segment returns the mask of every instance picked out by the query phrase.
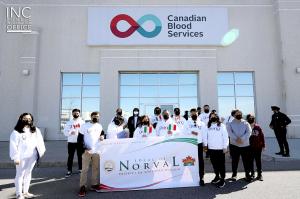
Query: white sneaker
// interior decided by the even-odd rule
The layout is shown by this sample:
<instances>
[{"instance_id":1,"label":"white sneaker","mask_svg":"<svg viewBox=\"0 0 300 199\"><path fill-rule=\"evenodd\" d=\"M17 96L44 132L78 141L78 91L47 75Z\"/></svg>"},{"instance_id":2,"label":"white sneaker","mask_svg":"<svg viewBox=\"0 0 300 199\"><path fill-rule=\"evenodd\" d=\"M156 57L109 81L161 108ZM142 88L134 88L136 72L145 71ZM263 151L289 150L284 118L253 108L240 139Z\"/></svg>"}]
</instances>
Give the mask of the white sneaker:
<instances>
[{"instance_id":1,"label":"white sneaker","mask_svg":"<svg viewBox=\"0 0 300 199\"><path fill-rule=\"evenodd\" d=\"M17 194L16 199L25 199L23 195L18 195Z\"/></svg>"},{"instance_id":2,"label":"white sneaker","mask_svg":"<svg viewBox=\"0 0 300 199\"><path fill-rule=\"evenodd\" d=\"M25 193L22 195L26 198L35 198L35 195L30 193Z\"/></svg>"}]
</instances>

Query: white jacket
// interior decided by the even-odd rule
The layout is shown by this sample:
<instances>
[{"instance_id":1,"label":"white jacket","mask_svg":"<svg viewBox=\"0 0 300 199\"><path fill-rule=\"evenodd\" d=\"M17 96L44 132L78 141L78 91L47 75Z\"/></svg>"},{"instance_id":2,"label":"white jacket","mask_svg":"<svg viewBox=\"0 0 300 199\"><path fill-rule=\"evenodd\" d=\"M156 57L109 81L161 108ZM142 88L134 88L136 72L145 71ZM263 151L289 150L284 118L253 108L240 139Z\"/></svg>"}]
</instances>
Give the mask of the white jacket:
<instances>
[{"instance_id":1,"label":"white jacket","mask_svg":"<svg viewBox=\"0 0 300 199\"><path fill-rule=\"evenodd\" d=\"M207 128L207 135L203 140L204 146L208 146L208 149L212 149L217 150L227 149L229 142L228 133L225 125L221 123L220 127L219 125L218 127L216 123L214 124L212 124L211 127Z\"/></svg>"},{"instance_id":2,"label":"white jacket","mask_svg":"<svg viewBox=\"0 0 300 199\"><path fill-rule=\"evenodd\" d=\"M29 128L24 128L24 133L20 133L14 130L11 134L10 139L10 158L15 161L19 161L23 159L32 157L35 153L35 150L37 150L39 157L43 156L46 150L43 138L41 133L39 129L37 127L35 133L31 133Z\"/></svg>"},{"instance_id":3,"label":"white jacket","mask_svg":"<svg viewBox=\"0 0 300 199\"><path fill-rule=\"evenodd\" d=\"M202 112L199 116L201 121L205 123L207 125L208 124L210 112L208 113L203 112L203 114Z\"/></svg>"},{"instance_id":4,"label":"white jacket","mask_svg":"<svg viewBox=\"0 0 300 199\"><path fill-rule=\"evenodd\" d=\"M85 123L81 118L76 118L78 119L73 119L67 122L64 129L64 135L66 136L69 143L77 143L77 140L78 134L82 125ZM74 131L75 133L75 135L72 135L71 132Z\"/></svg>"},{"instance_id":5,"label":"white jacket","mask_svg":"<svg viewBox=\"0 0 300 199\"><path fill-rule=\"evenodd\" d=\"M176 131L173 133L176 135L184 135L186 130L186 128L185 130L187 120L183 117L181 116L177 117L175 116L174 115L173 120L176 125Z\"/></svg>"},{"instance_id":6,"label":"white jacket","mask_svg":"<svg viewBox=\"0 0 300 199\"><path fill-rule=\"evenodd\" d=\"M123 125L119 126L115 125L114 121L113 123L112 121L108 126L108 128L106 134L106 139L118 139L118 134L123 132L124 133Z\"/></svg>"},{"instance_id":7,"label":"white jacket","mask_svg":"<svg viewBox=\"0 0 300 199\"><path fill-rule=\"evenodd\" d=\"M191 119L186 122L185 133L187 135L193 135L192 132L197 132L198 134L198 135L194 137L198 137L197 138L198 143L203 143L203 137L205 137L207 132L206 131L207 127L204 123L197 119L196 122Z\"/></svg>"},{"instance_id":8,"label":"white jacket","mask_svg":"<svg viewBox=\"0 0 300 199\"><path fill-rule=\"evenodd\" d=\"M135 131L134 132L133 138L138 138L151 137L156 136L156 132L154 128L153 127L149 127L144 125L140 127L137 127Z\"/></svg>"},{"instance_id":9,"label":"white jacket","mask_svg":"<svg viewBox=\"0 0 300 199\"><path fill-rule=\"evenodd\" d=\"M172 119L170 117L167 121L163 120L157 122L156 131L156 135L159 136L172 136L176 130L177 129L176 125ZM172 134L168 134L169 131L173 133ZM174 129L175 127L175 131Z\"/></svg>"}]
</instances>

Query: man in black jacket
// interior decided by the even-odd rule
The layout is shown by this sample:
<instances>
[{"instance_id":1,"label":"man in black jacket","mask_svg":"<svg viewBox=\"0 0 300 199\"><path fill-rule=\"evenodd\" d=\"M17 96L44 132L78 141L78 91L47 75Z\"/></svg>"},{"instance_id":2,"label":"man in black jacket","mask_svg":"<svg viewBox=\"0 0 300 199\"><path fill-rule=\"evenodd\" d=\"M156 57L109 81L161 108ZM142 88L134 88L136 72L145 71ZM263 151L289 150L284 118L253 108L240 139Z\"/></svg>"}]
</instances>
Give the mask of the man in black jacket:
<instances>
[{"instance_id":1,"label":"man in black jacket","mask_svg":"<svg viewBox=\"0 0 300 199\"><path fill-rule=\"evenodd\" d=\"M138 108L134 108L133 111L133 116L129 117L128 121L129 137L130 138L132 138L135 130L141 122L141 117L139 115L139 110Z\"/></svg>"},{"instance_id":2,"label":"man in black jacket","mask_svg":"<svg viewBox=\"0 0 300 199\"><path fill-rule=\"evenodd\" d=\"M280 113L280 108L276 106L271 106L271 108L274 113L272 116L272 119L270 124L270 128L274 130L276 138L278 142L280 148L280 152L276 153L277 155L281 155L284 157L289 157L290 155L289 147L286 136L287 132L286 126L291 123L291 121L289 117L285 114L281 112Z\"/></svg>"}]
</instances>

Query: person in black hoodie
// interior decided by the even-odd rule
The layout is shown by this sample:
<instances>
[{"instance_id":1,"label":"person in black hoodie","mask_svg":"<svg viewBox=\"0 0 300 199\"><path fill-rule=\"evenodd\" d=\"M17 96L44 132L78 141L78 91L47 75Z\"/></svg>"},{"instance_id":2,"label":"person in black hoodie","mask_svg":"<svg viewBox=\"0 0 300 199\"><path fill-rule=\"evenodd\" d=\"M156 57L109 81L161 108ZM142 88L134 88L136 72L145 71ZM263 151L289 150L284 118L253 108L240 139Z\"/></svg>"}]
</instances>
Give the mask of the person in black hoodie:
<instances>
[{"instance_id":1,"label":"person in black hoodie","mask_svg":"<svg viewBox=\"0 0 300 199\"><path fill-rule=\"evenodd\" d=\"M274 114L272 115L272 119L269 126L270 126L271 129L273 129L280 148L280 152L276 153L276 155L281 155L284 157L289 157L290 155L289 147L286 136L287 134L287 130L286 128L291 122L290 118L285 114L281 112L280 113L280 108L276 106L271 106L271 108Z\"/></svg>"},{"instance_id":2,"label":"person in black hoodie","mask_svg":"<svg viewBox=\"0 0 300 199\"><path fill-rule=\"evenodd\" d=\"M133 111L133 116L129 117L128 121L129 137L130 138L132 138L135 130L140 124L141 122L141 117L139 115L139 110L138 108L134 108Z\"/></svg>"}]
</instances>

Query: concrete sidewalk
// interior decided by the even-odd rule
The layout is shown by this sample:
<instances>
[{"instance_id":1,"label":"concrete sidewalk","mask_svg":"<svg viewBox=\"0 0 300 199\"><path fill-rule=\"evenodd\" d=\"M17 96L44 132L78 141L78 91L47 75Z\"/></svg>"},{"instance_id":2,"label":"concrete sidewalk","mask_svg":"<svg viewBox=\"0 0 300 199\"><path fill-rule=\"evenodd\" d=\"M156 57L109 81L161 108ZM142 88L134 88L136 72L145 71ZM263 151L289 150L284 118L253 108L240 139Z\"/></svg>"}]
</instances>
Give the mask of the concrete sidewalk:
<instances>
[{"instance_id":1,"label":"concrete sidewalk","mask_svg":"<svg viewBox=\"0 0 300 199\"><path fill-rule=\"evenodd\" d=\"M67 141L45 141L47 151L46 151L45 155L42 159L40 165L42 167L65 167L67 158ZM274 161L272 162L281 161L287 161L300 160L300 139L289 139L288 141L290 145L291 153L291 157L288 158L276 155L274 154L279 151L279 148L277 142L275 138L266 138L266 149L263 153L263 161ZM0 142L0 168L14 168L14 164L9 157L9 142ZM77 162L77 158L75 153L74 161L75 165ZM231 161L228 157L227 161Z\"/></svg>"}]
</instances>

